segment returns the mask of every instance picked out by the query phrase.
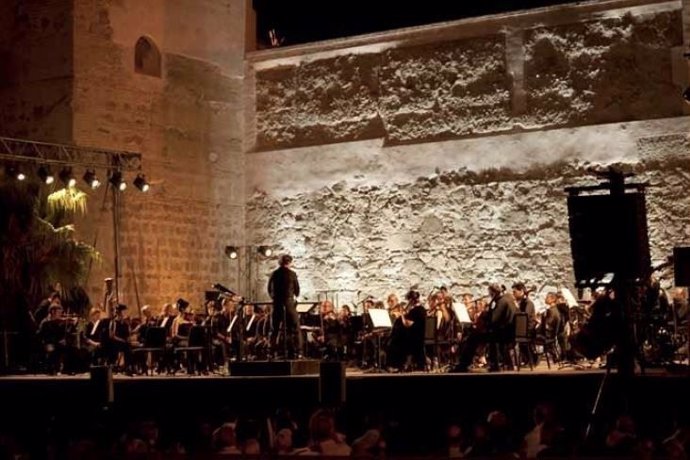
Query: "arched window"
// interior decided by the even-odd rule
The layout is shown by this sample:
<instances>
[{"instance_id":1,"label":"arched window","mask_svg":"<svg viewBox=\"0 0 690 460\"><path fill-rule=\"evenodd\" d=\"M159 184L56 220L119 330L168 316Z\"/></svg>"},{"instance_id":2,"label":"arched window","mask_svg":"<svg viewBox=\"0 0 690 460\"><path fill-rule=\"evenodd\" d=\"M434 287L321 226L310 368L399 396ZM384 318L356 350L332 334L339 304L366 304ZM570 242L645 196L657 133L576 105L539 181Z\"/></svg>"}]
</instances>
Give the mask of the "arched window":
<instances>
[{"instance_id":1,"label":"arched window","mask_svg":"<svg viewBox=\"0 0 690 460\"><path fill-rule=\"evenodd\" d=\"M137 41L135 48L135 72L146 75L157 77L161 77L161 55L155 43L150 38L141 36Z\"/></svg>"}]
</instances>

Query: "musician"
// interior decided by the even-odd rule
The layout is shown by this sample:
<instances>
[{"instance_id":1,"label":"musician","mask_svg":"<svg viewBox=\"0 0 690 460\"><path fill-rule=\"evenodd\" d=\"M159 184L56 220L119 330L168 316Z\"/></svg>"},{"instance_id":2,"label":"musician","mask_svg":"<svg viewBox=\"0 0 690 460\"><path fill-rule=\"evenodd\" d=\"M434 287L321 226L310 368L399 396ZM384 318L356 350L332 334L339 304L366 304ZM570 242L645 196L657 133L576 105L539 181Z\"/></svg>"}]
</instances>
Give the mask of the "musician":
<instances>
[{"instance_id":1,"label":"musician","mask_svg":"<svg viewBox=\"0 0 690 460\"><path fill-rule=\"evenodd\" d=\"M270 305L266 305L261 308L259 308L257 313L258 317L256 329L256 334L255 355L260 359L264 359L270 350L271 320L271 309Z\"/></svg>"},{"instance_id":2,"label":"musician","mask_svg":"<svg viewBox=\"0 0 690 460\"><path fill-rule=\"evenodd\" d=\"M320 343L324 350L325 359L339 359L340 337L340 323L334 309L333 303L329 300L324 300L320 306L320 315L321 329L316 335L316 340Z\"/></svg>"},{"instance_id":3,"label":"musician","mask_svg":"<svg viewBox=\"0 0 690 460\"><path fill-rule=\"evenodd\" d=\"M167 303L163 305L162 313L158 321L158 327L163 327L166 331L166 336L171 338L172 334L171 333L172 325L177 315L175 308L172 303Z\"/></svg>"},{"instance_id":4,"label":"musician","mask_svg":"<svg viewBox=\"0 0 690 460\"><path fill-rule=\"evenodd\" d=\"M556 339L561 326L561 316L558 307L558 296L556 292L548 292L545 299L545 302L547 306L547 310L543 313L543 317L540 323L538 333L538 337L548 340Z\"/></svg>"},{"instance_id":5,"label":"musician","mask_svg":"<svg viewBox=\"0 0 690 460\"><path fill-rule=\"evenodd\" d=\"M253 356L255 353L255 346L257 339L257 329L259 317L256 313L255 308L253 304L245 304L243 308L243 322L242 333L245 346L245 351L249 356Z\"/></svg>"},{"instance_id":6,"label":"musician","mask_svg":"<svg viewBox=\"0 0 690 460\"><path fill-rule=\"evenodd\" d=\"M352 314L349 305L343 305L338 313L338 321L340 325L340 339L339 341L341 349L341 355L351 360L354 347L355 338L354 334L355 332L351 322Z\"/></svg>"},{"instance_id":7,"label":"musician","mask_svg":"<svg viewBox=\"0 0 690 460\"><path fill-rule=\"evenodd\" d=\"M413 364L417 370L424 370L426 367L426 359L424 345L426 311L420 301L420 295L418 291L410 290L405 297L408 303L407 312L402 317L402 323L404 327L408 329L407 340L408 338L407 349L407 353L412 356Z\"/></svg>"},{"instance_id":8,"label":"musician","mask_svg":"<svg viewBox=\"0 0 690 460\"><path fill-rule=\"evenodd\" d=\"M52 375L61 372L64 360L67 345L66 340L66 328L67 324L63 314L63 310L62 306L59 302L55 301L48 309L48 315L40 324L37 333L42 344L45 355L47 368L47 372Z\"/></svg>"},{"instance_id":9,"label":"musician","mask_svg":"<svg viewBox=\"0 0 690 460\"><path fill-rule=\"evenodd\" d=\"M54 304L58 304L62 305L60 293L57 291L52 291L47 298L42 301L33 313L33 317L36 324L40 325L43 320L48 317L50 307Z\"/></svg>"},{"instance_id":10,"label":"musician","mask_svg":"<svg viewBox=\"0 0 690 460\"><path fill-rule=\"evenodd\" d=\"M281 327L285 329L286 333L284 339L287 339L288 350L292 349L292 354L301 357L301 350L303 349L302 336L299 330L299 316L296 309L296 298L300 293L300 288L297 275L291 268L293 261L292 255L282 255L279 261L279 266L271 275L268 285L268 292L273 302L272 322L273 326L271 341L273 347L277 346L276 339Z\"/></svg>"},{"instance_id":11,"label":"musician","mask_svg":"<svg viewBox=\"0 0 690 460\"><path fill-rule=\"evenodd\" d=\"M109 320L103 317L103 311L99 308L95 307L90 310L89 316L89 320L83 333L83 340L86 349L91 356L92 360L99 362L106 357L104 351L104 346L108 340L109 330Z\"/></svg>"},{"instance_id":12,"label":"musician","mask_svg":"<svg viewBox=\"0 0 690 460\"><path fill-rule=\"evenodd\" d=\"M391 368L398 370L402 370L407 361L408 357L412 357L414 367L419 370L424 370L426 367L426 359L424 347L424 343L425 323L427 314L425 309L420 302L420 297L419 292L411 290L406 294L406 299L408 304L407 311L401 314L397 317L391 334L391 338L389 348L389 358L388 363Z\"/></svg>"},{"instance_id":13,"label":"musician","mask_svg":"<svg viewBox=\"0 0 690 460\"><path fill-rule=\"evenodd\" d=\"M173 343L176 345L181 345L188 338L193 322L193 313L187 309L189 304L183 299L178 299L175 306L175 310L178 312L177 316L173 319L170 332L172 337Z\"/></svg>"},{"instance_id":14,"label":"musician","mask_svg":"<svg viewBox=\"0 0 690 460\"><path fill-rule=\"evenodd\" d=\"M485 343L489 345L489 371L495 372L499 370L500 356L502 354L509 368L513 366L508 362L509 357L504 348L514 340L514 315L517 308L512 296L504 292L503 287L493 282L488 289L489 296L491 300L485 313L479 315L480 326L472 330L462 348L458 365L455 370L459 372L466 372L478 348Z\"/></svg>"},{"instance_id":15,"label":"musician","mask_svg":"<svg viewBox=\"0 0 690 460\"><path fill-rule=\"evenodd\" d=\"M131 332L129 322L127 316L127 306L123 304L118 304L115 308L115 316L111 321L109 327L109 342L111 363L118 365L120 352L122 354L123 360L123 366L126 373L131 374L130 366L132 365L131 352L131 348L129 338Z\"/></svg>"},{"instance_id":16,"label":"musician","mask_svg":"<svg viewBox=\"0 0 690 460\"><path fill-rule=\"evenodd\" d=\"M570 332L569 328L570 318L570 308L564 295L563 295L561 290L557 293L556 306L560 316L560 321L558 330L556 336L559 346L560 359L563 361L566 357L567 348L567 336Z\"/></svg>"},{"instance_id":17,"label":"musician","mask_svg":"<svg viewBox=\"0 0 690 460\"><path fill-rule=\"evenodd\" d=\"M141 309L142 318L139 324L133 331L137 338L137 342L142 345L144 345L148 329L156 326L158 322L154 314L153 308L149 305L144 305Z\"/></svg>"}]
</instances>

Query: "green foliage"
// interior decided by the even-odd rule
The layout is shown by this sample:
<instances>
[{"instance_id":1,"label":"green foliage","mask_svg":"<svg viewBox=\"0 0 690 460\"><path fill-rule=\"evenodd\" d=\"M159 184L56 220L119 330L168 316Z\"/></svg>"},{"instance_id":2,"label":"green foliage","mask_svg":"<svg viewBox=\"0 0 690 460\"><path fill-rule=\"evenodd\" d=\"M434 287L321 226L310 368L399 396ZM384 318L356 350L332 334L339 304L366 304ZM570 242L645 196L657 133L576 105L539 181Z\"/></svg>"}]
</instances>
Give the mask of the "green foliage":
<instances>
[{"instance_id":1,"label":"green foliage","mask_svg":"<svg viewBox=\"0 0 690 460\"><path fill-rule=\"evenodd\" d=\"M92 246L79 241L75 237L75 229L71 221L75 214L86 213L86 194L76 189L58 191L48 195L40 185L35 183L21 183L5 178L0 178L0 295L7 295L11 298L25 297L32 306L45 294L51 284L60 283L66 293L78 287L84 282L91 262L100 260L100 256Z\"/></svg>"}]
</instances>

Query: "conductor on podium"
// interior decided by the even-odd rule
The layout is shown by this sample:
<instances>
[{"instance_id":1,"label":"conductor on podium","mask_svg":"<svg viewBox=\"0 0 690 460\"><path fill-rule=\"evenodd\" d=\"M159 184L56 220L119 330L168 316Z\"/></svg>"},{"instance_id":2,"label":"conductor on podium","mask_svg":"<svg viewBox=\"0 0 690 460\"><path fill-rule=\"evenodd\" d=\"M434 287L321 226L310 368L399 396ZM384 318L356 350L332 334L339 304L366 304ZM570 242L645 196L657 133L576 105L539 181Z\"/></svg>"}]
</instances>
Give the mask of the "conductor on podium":
<instances>
[{"instance_id":1,"label":"conductor on podium","mask_svg":"<svg viewBox=\"0 0 690 460\"><path fill-rule=\"evenodd\" d=\"M302 345L302 339L299 329L299 316L296 307L296 298L301 294L297 274L291 269L293 258L289 255L281 255L279 262L279 267L272 273L268 283L268 292L273 302L272 320L273 328L271 335L271 344L275 349L277 344L276 339L279 332L284 334L284 349L287 353L289 345L291 355L301 355ZM294 348L297 343L297 349Z\"/></svg>"}]
</instances>

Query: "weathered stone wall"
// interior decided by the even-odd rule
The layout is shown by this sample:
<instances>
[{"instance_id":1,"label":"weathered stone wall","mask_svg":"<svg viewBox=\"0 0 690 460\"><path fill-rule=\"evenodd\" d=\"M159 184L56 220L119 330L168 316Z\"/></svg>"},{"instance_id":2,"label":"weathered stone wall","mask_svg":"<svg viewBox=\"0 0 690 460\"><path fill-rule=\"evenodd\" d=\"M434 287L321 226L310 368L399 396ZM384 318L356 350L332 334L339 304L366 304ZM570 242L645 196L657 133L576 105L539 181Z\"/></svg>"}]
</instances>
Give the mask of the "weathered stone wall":
<instances>
[{"instance_id":1,"label":"weathered stone wall","mask_svg":"<svg viewBox=\"0 0 690 460\"><path fill-rule=\"evenodd\" d=\"M256 72L256 148L261 150L377 138L385 138L388 143L424 142L494 133L676 116L684 114L678 95L682 90L681 84L674 80L672 49L682 45L682 16L679 2L648 2L650 5L584 11L582 7L555 7L546 12L501 17L500 28L488 18L485 29L480 28L477 20L462 21L411 39L403 33L373 38L364 46L283 57L277 53L274 65L257 57Z\"/></svg>"},{"instance_id":2,"label":"weathered stone wall","mask_svg":"<svg viewBox=\"0 0 690 460\"><path fill-rule=\"evenodd\" d=\"M621 164L652 184L647 197L650 242L653 260L664 260L674 245L690 244L690 196L682 190L690 174L687 127L681 93L685 75L677 71L684 64L678 51L682 41L680 2L622 2L561 7L498 18L487 18L356 39L350 48L345 40L291 50L256 53L250 57L255 83L256 110L247 132L256 149L247 155L248 238L258 244L274 243L295 255L305 294L314 299L320 290L352 291L380 296L416 285L425 291L445 283L455 292L474 291L494 280L509 284L518 279L540 286L573 285L565 186L595 182L589 168ZM259 290L272 266L269 262L262 264L255 282Z\"/></svg>"},{"instance_id":3,"label":"weathered stone wall","mask_svg":"<svg viewBox=\"0 0 690 460\"><path fill-rule=\"evenodd\" d=\"M16 0L7 0L0 3L0 135L38 140L58 142L69 142L71 138L71 123L70 106L72 99L72 32L73 26L71 1L49 0L38 2L27 2Z\"/></svg>"},{"instance_id":4,"label":"weathered stone wall","mask_svg":"<svg viewBox=\"0 0 690 460\"><path fill-rule=\"evenodd\" d=\"M254 191L248 207L248 227L256 229L250 236L260 243L274 242L295 255L308 296L325 289L344 291L352 289L381 296L390 290L399 292L417 283L424 290L446 283L456 292L477 289L494 279L508 284L519 279L539 286L572 285L573 280L565 186L597 182L588 169L598 165L618 164L637 174L636 179L651 183L647 197L650 244L653 260L664 261L675 245L690 244L690 197L683 188L690 176L689 140L683 130L687 117L674 121L646 122L591 128L505 136L495 140L484 139L400 147L388 154L375 142L351 144L352 153L313 148L292 150L294 164L277 163L283 181L272 175L263 183L260 168L250 161L249 172ZM305 166L297 184L298 165L316 163L319 156L340 157L343 167L333 175L320 168ZM256 162L264 165L283 152L254 153ZM408 158L426 155L426 164ZM492 168L476 158L485 155ZM364 163L362 156L381 156ZM265 264L261 272L264 276L271 267Z\"/></svg>"},{"instance_id":5,"label":"weathered stone wall","mask_svg":"<svg viewBox=\"0 0 690 460\"><path fill-rule=\"evenodd\" d=\"M242 244L244 235L244 182L242 145L244 1L155 0L144 2L136 1L76 0L75 7L74 139L77 144L142 152L143 168L153 185L150 194L139 193L131 184L132 176L127 176L130 186L122 196L120 243L122 301L135 306L137 290L142 303L160 304L183 296L198 305L212 282L237 285L237 271L222 253L226 244ZM103 265L92 273L90 287L93 295L102 295L102 277L113 275L113 227L109 199L102 208L104 189L91 194L89 213L80 228L85 239L97 238L103 256ZM134 46L138 38L147 35L158 45L163 57L162 79L134 73Z\"/></svg>"}]
</instances>

